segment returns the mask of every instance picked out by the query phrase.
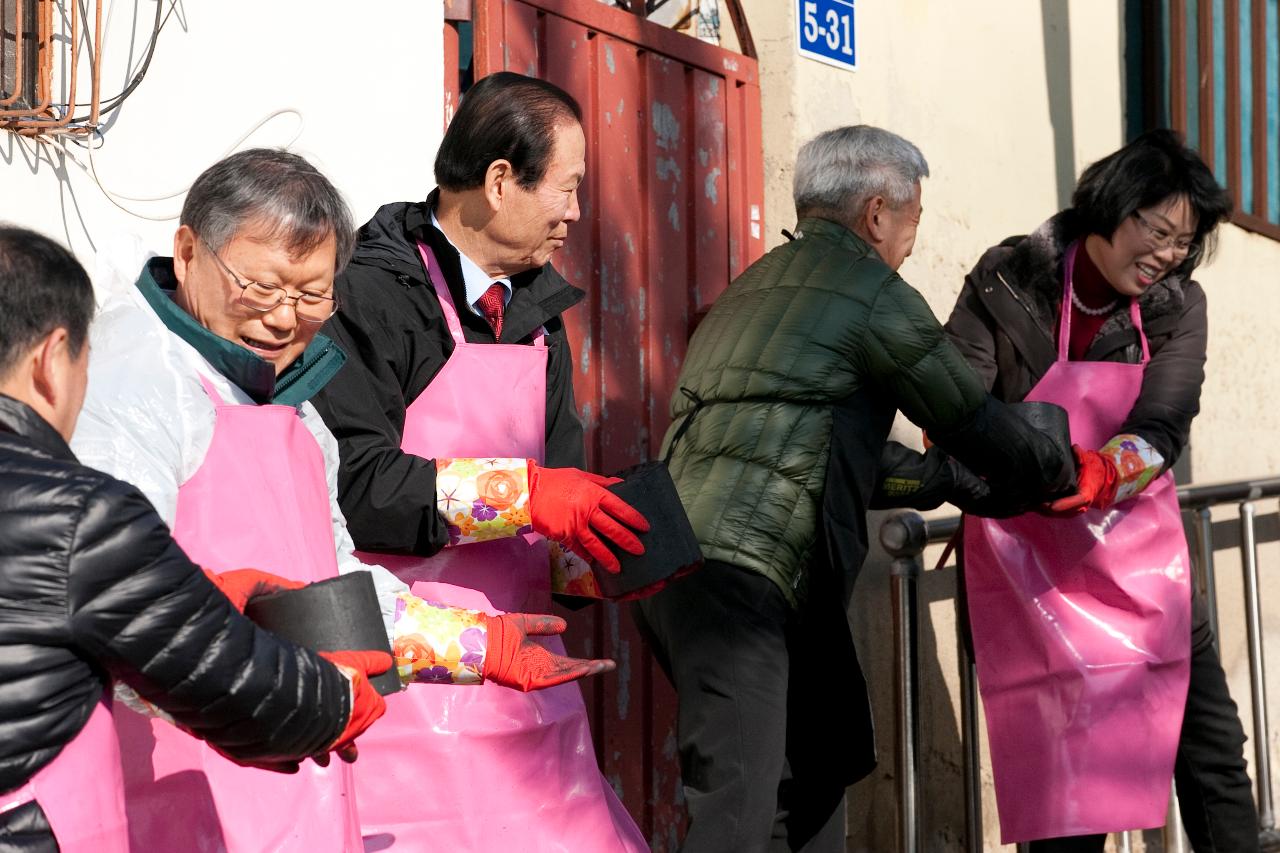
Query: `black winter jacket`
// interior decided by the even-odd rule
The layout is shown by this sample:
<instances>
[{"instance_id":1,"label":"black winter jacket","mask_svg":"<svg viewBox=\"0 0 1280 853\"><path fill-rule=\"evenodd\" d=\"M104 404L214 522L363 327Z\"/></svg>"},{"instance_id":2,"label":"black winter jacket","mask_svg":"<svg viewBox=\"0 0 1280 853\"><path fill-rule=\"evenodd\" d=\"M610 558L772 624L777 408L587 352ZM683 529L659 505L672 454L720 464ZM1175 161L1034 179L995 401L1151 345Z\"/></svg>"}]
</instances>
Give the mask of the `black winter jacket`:
<instances>
[{"instance_id":1,"label":"black winter jacket","mask_svg":"<svg viewBox=\"0 0 1280 853\"><path fill-rule=\"evenodd\" d=\"M987 251L969 274L945 329L995 397L1009 403L1023 400L1056 359L1056 331L1062 296L1063 257L1070 243L1082 236L1073 211L1067 209L1050 219L1031 235L1010 238ZM1191 422L1198 412L1207 346L1206 300L1201 286L1179 270L1149 288L1139 299L1140 314L1152 357L1144 372L1141 393L1119 432L1140 435L1162 455L1168 468L1174 464L1189 440ZM1130 319L1127 300L1121 298L1113 314L1107 318L1085 355L1088 361L1141 362L1140 342Z\"/></svg>"},{"instance_id":2,"label":"black winter jacket","mask_svg":"<svg viewBox=\"0 0 1280 853\"><path fill-rule=\"evenodd\" d=\"M112 678L124 682L191 731L239 759L294 759L324 751L340 734L350 714L349 682L332 666L310 652L275 638L251 624L182 552L143 495L134 487L79 464L61 437L37 413L19 401L0 394L0 654L0 792L17 788L50 762L83 727ZM18 809L0 816L0 850L30 837L31 809Z\"/></svg>"},{"instance_id":3,"label":"black winter jacket","mask_svg":"<svg viewBox=\"0 0 1280 853\"><path fill-rule=\"evenodd\" d=\"M456 305L466 306L459 254L430 220L439 192L433 192L425 202L385 204L361 229L354 259L335 283L339 309L324 330L349 356L347 363L312 401L340 444L339 501L358 549L432 556L448 542L447 526L436 508L434 462L400 451L406 410L434 378L453 350L453 341L415 243L421 239L433 248ZM572 354L560 315L586 296L549 265L512 276L513 294L505 312L501 344L531 344L533 334L544 325L547 331L546 466L585 468L585 446L572 388ZM493 332L485 320L464 307L458 311L466 340L470 343L495 343Z\"/></svg>"}]
</instances>

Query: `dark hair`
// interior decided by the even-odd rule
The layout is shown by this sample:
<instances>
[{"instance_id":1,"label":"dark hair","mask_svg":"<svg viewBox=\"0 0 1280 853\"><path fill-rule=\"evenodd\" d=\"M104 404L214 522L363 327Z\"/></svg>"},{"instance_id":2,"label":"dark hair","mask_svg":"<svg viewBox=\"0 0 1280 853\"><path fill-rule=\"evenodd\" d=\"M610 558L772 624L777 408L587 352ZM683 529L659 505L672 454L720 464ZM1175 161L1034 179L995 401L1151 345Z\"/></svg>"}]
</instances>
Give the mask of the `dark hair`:
<instances>
[{"instance_id":1,"label":"dark hair","mask_svg":"<svg viewBox=\"0 0 1280 853\"><path fill-rule=\"evenodd\" d=\"M467 90L438 150L434 166L436 183L450 192L472 189L483 185L485 172L494 161L504 159L511 162L518 186L530 190L543 180L552 154L557 127L569 121L581 123L582 111L576 100L560 88L542 80L504 71L485 77Z\"/></svg>"},{"instance_id":2,"label":"dark hair","mask_svg":"<svg viewBox=\"0 0 1280 853\"><path fill-rule=\"evenodd\" d=\"M236 153L214 164L198 177L188 192L181 212L180 223L189 227L215 250L220 250L243 226L252 222L261 223L267 231L253 235L258 240L282 240L288 250L298 256L306 255L333 234L336 244L335 273L343 269L354 251L355 231L351 213L339 190L305 158L282 150L256 148Z\"/></svg>"},{"instance_id":3,"label":"dark hair","mask_svg":"<svg viewBox=\"0 0 1280 853\"><path fill-rule=\"evenodd\" d=\"M93 288L85 270L70 252L57 243L33 231L18 227L0 224L0 378L11 372L25 352L57 328L66 328L71 356L78 356L84 346L95 308Z\"/></svg>"},{"instance_id":4,"label":"dark hair","mask_svg":"<svg viewBox=\"0 0 1280 853\"><path fill-rule=\"evenodd\" d=\"M1177 196L1186 197L1196 217L1194 244L1211 251L1214 232L1219 223L1231 215L1232 197L1217 182L1211 170L1196 152L1185 146L1179 134L1166 128L1147 132L1114 153L1090 165L1080 177L1071 202L1085 233L1097 234L1109 240L1124 221L1138 210ZM1200 258L1190 258L1182 265L1186 269L1193 268Z\"/></svg>"}]
</instances>

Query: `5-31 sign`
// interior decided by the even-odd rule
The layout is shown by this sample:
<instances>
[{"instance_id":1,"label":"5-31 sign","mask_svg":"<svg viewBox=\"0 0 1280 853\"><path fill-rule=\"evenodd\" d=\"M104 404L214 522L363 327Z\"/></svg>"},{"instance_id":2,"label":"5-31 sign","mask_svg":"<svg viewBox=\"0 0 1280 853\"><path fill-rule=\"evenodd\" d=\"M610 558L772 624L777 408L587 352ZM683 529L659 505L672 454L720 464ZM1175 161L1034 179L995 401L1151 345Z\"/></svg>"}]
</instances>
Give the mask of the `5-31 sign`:
<instances>
[{"instance_id":1,"label":"5-31 sign","mask_svg":"<svg viewBox=\"0 0 1280 853\"><path fill-rule=\"evenodd\" d=\"M853 70L857 67L856 56L854 0L797 0L798 45L800 54L826 63Z\"/></svg>"}]
</instances>

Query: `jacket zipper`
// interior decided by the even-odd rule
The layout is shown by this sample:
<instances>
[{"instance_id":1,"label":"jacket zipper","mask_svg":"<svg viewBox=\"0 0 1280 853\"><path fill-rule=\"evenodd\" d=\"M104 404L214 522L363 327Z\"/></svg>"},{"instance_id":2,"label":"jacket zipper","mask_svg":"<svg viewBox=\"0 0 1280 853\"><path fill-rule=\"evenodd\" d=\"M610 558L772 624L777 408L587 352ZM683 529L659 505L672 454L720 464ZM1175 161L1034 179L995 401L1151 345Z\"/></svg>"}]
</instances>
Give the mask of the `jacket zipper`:
<instances>
[{"instance_id":1,"label":"jacket zipper","mask_svg":"<svg viewBox=\"0 0 1280 853\"><path fill-rule=\"evenodd\" d=\"M318 353L311 363L303 366L301 370L291 378L287 385L281 389L273 389L272 400L276 397L277 391L282 392L299 385L304 382L308 376L324 362L326 361L335 345L331 340L328 345ZM297 403L294 407L299 409L306 399Z\"/></svg>"},{"instance_id":2,"label":"jacket zipper","mask_svg":"<svg viewBox=\"0 0 1280 853\"><path fill-rule=\"evenodd\" d=\"M1031 320L1038 326L1036 319L1031 313L1030 310L1005 279L1002 273L997 270L996 273L997 277L1006 288L1011 296L1023 309Z\"/></svg>"},{"instance_id":3,"label":"jacket zipper","mask_svg":"<svg viewBox=\"0 0 1280 853\"><path fill-rule=\"evenodd\" d=\"M1032 326L1044 334L1044 330L1040 326L1036 318L1029 308L1007 281L998 269L996 273L998 279L1005 287L1013 299L1024 311L1032 322ZM1052 335L1046 335L1046 339L1050 342L1050 344L1056 347L1056 341Z\"/></svg>"}]
</instances>

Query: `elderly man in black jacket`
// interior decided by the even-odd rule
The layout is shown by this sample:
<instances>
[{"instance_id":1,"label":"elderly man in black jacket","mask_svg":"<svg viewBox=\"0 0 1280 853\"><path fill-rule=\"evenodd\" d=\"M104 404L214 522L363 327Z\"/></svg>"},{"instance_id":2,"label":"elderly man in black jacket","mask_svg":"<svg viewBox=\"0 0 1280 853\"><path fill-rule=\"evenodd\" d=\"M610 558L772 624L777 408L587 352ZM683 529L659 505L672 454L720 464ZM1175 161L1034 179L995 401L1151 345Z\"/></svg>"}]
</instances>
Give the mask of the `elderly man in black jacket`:
<instances>
[{"instance_id":1,"label":"elderly man in black jacket","mask_svg":"<svg viewBox=\"0 0 1280 853\"><path fill-rule=\"evenodd\" d=\"M110 681L120 680L181 727L244 763L291 771L309 754L326 764L328 751L348 744L381 714L384 706L366 678L391 666L390 656L375 651L326 654L337 666L254 627L236 611L253 594L287 582L253 570L207 576L184 555L142 494L133 487L79 464L67 445L84 397L89 353L86 337L93 310L93 290L83 270L64 248L28 230L0 226L0 598L6 603L0 621L0 797L0 849L125 851L127 844L120 761L111 715Z\"/></svg>"},{"instance_id":2,"label":"elderly man in black jacket","mask_svg":"<svg viewBox=\"0 0 1280 853\"><path fill-rule=\"evenodd\" d=\"M609 482L584 471L583 430L572 395L573 359L561 314L584 298L549 263L581 215L576 194L587 168L580 107L569 94L541 80L503 71L482 79L469 89L440 146L434 167L439 188L421 202L385 204L361 230L353 259L335 284L339 307L325 330L352 358L315 397L315 405L340 445L339 497L354 543L416 590L427 584L446 605L542 611L549 605L549 545L533 532L617 571L619 564L605 540L638 554L642 547L629 528L648 530L644 518L603 487ZM453 849L485 849L513 845L526 849L637 850L648 847L598 770L580 692L570 685L519 698L488 691L455 712L443 693L418 690L392 706L374 741L366 739L356 777L363 832L403 839L438 834L446 827L476 841ZM463 815L430 788L417 800L397 795L397 778L427 778L435 765L453 763L453 749L467 756L453 786L485 788L487 779L529 773L558 780L557 791L513 787L509 800L489 795ZM520 824L504 818L515 811L539 813L537 822ZM442 736L415 738L424 729ZM480 751L495 742L504 749Z\"/></svg>"}]
</instances>

